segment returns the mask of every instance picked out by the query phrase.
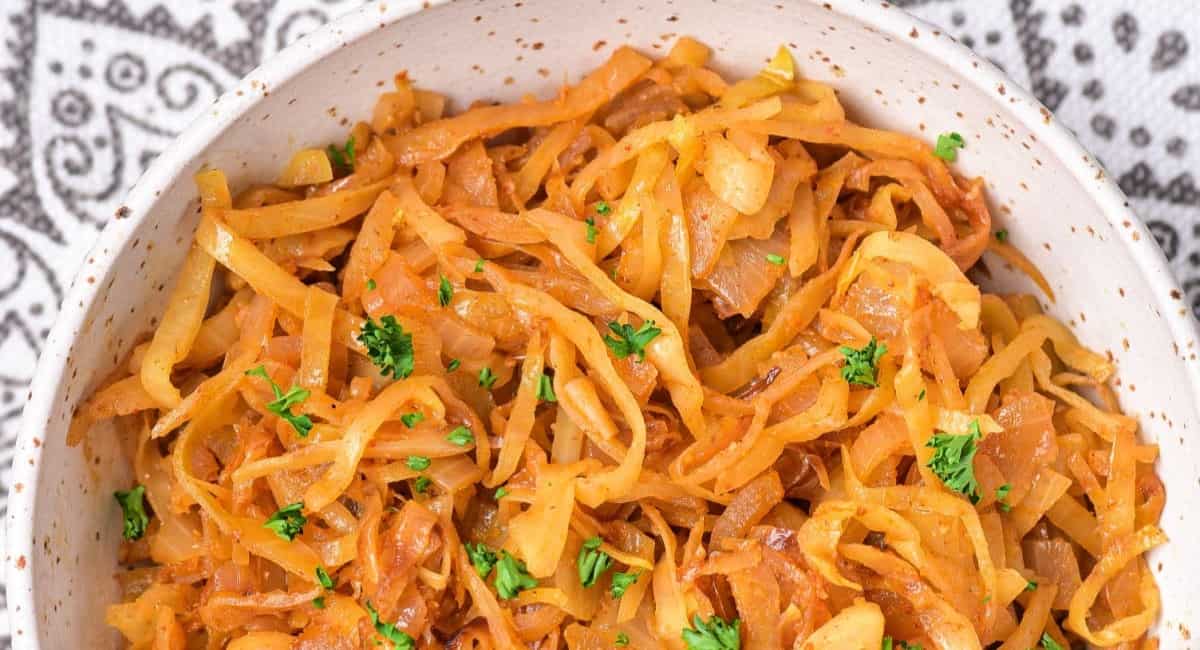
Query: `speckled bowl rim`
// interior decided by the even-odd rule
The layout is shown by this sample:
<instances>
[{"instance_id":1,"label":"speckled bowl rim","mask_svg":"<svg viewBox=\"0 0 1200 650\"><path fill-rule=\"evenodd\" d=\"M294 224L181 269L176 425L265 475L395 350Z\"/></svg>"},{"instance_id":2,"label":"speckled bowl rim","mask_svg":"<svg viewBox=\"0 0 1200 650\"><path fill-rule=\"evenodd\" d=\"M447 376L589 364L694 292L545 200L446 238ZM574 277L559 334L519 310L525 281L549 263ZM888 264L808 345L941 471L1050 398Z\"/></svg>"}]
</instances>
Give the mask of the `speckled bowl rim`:
<instances>
[{"instance_id":1,"label":"speckled bowl rim","mask_svg":"<svg viewBox=\"0 0 1200 650\"><path fill-rule=\"evenodd\" d=\"M389 26L426 8L450 1L393 0L385 4L367 4L310 33L261 65L193 122L150 166L130 190L122 210L105 228L91 252L94 261L87 273L110 267L125 248L125 243L152 211L161 192L227 128L262 100L262 94L239 91L252 81L276 89L326 56L371 32ZM1075 179L1096 201L1113 227L1123 226L1129 215L1128 200L1108 177L1097 183L1091 156L1037 99L988 61L930 24L886 2L863 0L805 0L855 20L897 40L904 39L923 54L956 72L967 82L990 94L1003 84L1011 101L1006 106L1062 163ZM104 285L80 281L79 275L72 283L47 341L30 388L13 462L12 483L25 485L23 490L10 492L7 520L7 558L35 556L32 527L43 446L35 442L54 409L53 399L65 373L68 349ZM1152 290L1154 301L1176 341L1194 337L1196 323L1189 309L1181 313L1168 297L1179 289L1158 246L1135 245L1135 238L1122 238L1126 253L1134 260ZM31 570L8 571L7 594L14 648L37 648L38 639ZM1200 365L1185 363L1193 396L1200 397ZM1149 241L1150 234L1138 218L1127 227ZM922 38L909 38L916 28Z\"/></svg>"}]
</instances>

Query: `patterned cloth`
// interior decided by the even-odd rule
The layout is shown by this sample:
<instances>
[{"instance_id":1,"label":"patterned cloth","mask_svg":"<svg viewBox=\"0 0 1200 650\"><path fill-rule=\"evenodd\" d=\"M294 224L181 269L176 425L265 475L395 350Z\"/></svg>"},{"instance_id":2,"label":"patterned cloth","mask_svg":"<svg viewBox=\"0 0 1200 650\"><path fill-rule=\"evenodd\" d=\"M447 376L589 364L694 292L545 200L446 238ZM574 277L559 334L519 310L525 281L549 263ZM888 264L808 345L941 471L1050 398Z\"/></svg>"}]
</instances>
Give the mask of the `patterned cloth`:
<instances>
[{"instance_id":1,"label":"patterned cloth","mask_svg":"<svg viewBox=\"0 0 1200 650\"><path fill-rule=\"evenodd\" d=\"M13 443L24 397L38 354L71 278L98 233L147 164L209 103L262 61L318 25L362 2L353 0L4 0L0 6L0 197L0 413L0 513L6 501ZM903 0L897 3L932 21L1005 69L1017 82L1030 88L1108 166L1164 248L1195 310L1200 311L1200 197L1190 169L1200 167L1200 54L1200 15L1184 0ZM7 619L0 616L0 647L7 647Z\"/></svg>"}]
</instances>

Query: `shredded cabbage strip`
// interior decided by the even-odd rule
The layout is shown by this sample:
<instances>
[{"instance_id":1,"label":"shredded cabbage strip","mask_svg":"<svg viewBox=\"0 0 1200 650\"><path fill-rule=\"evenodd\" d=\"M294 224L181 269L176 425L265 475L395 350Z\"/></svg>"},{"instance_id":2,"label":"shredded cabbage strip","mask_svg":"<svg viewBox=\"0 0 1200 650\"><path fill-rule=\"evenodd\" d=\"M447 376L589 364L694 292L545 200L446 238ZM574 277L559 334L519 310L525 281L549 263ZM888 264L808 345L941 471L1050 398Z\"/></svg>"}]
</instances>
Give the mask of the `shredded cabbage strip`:
<instances>
[{"instance_id":1,"label":"shredded cabbage strip","mask_svg":"<svg viewBox=\"0 0 1200 650\"><path fill-rule=\"evenodd\" d=\"M1158 524L1166 494L1153 469L1158 447L1138 442L1136 418L1123 414L1110 386L1117 369L1025 294L992 294L978 284L984 250L1017 268L1052 302L1049 280L1013 244L994 240L981 179L963 178L922 139L849 122L832 86L804 78L785 47L755 77L728 81L709 66L710 48L684 36L658 61L626 47L554 98L447 111L447 99L399 73L367 122L355 123L345 141L299 150L273 183L232 191L219 169L196 174L201 219L155 329L78 408L68 439L93 454L89 428L109 422L126 436L148 526L127 503L120 599L105 614L132 649L370 647L386 639L400 647L475 648L694 648L697 638L738 636L742 648L881 648L886 642L946 650L1032 648L1046 635L1063 644L1144 648L1162 602L1145 554L1167 541Z\"/></svg>"}]
</instances>

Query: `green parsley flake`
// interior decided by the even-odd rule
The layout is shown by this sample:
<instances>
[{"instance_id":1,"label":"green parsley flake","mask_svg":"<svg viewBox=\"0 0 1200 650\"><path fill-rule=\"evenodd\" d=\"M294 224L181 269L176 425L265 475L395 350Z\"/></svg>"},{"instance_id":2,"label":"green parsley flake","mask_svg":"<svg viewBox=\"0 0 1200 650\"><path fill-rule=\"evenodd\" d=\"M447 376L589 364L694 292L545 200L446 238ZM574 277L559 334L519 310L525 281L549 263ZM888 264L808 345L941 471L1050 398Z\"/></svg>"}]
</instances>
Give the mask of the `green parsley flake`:
<instances>
[{"instance_id":1,"label":"green parsley flake","mask_svg":"<svg viewBox=\"0 0 1200 650\"><path fill-rule=\"evenodd\" d=\"M338 146L332 144L328 145L326 152L330 160L334 166L342 170L353 171L356 163L355 140L353 136L350 136L343 147L339 148Z\"/></svg>"},{"instance_id":2,"label":"green parsley flake","mask_svg":"<svg viewBox=\"0 0 1200 650\"><path fill-rule=\"evenodd\" d=\"M973 459L977 451L976 443L981 437L978 420L970 422L968 433L959 435L942 432L935 433L925 445L935 450L933 455L926 465L945 485L948 489L964 494L974 503L978 501L978 483L974 474Z\"/></svg>"},{"instance_id":3,"label":"green parsley flake","mask_svg":"<svg viewBox=\"0 0 1200 650\"><path fill-rule=\"evenodd\" d=\"M1028 580L1027 579L1027 583L1025 587L1025 590L1030 592L1034 591L1038 588L1038 584L1036 581Z\"/></svg>"},{"instance_id":4,"label":"green parsley flake","mask_svg":"<svg viewBox=\"0 0 1200 650\"><path fill-rule=\"evenodd\" d=\"M965 141L961 135L956 132L939 134L934 151L934 155L948 162L955 162L957 158L957 150L965 147Z\"/></svg>"},{"instance_id":5,"label":"green parsley flake","mask_svg":"<svg viewBox=\"0 0 1200 650\"><path fill-rule=\"evenodd\" d=\"M494 496L494 500L499 500L505 496L507 496L509 493L506 487L501 486L495 491Z\"/></svg>"},{"instance_id":6,"label":"green parsley flake","mask_svg":"<svg viewBox=\"0 0 1200 650\"><path fill-rule=\"evenodd\" d=\"M415 640L410 635L396 627L395 623L381 623L378 613L371 602L367 600L366 607L372 623L377 633L393 644L394 650L415 650Z\"/></svg>"},{"instance_id":7,"label":"green parsley flake","mask_svg":"<svg viewBox=\"0 0 1200 650\"><path fill-rule=\"evenodd\" d=\"M331 577L324 568L318 566L315 570L315 574L318 582L324 589L333 589L334 583Z\"/></svg>"},{"instance_id":8,"label":"green parsley flake","mask_svg":"<svg viewBox=\"0 0 1200 650\"><path fill-rule=\"evenodd\" d=\"M1011 505L1005 501L1012 488L1010 484L1005 483L997 488L995 492L995 498L997 503L997 507L1003 512L1007 512L1011 511Z\"/></svg>"},{"instance_id":9,"label":"green parsley flake","mask_svg":"<svg viewBox=\"0 0 1200 650\"><path fill-rule=\"evenodd\" d=\"M881 650L909 650L922 650L922 646L919 644L911 644L901 641L893 641L892 637L884 635L881 646Z\"/></svg>"},{"instance_id":10,"label":"green parsley flake","mask_svg":"<svg viewBox=\"0 0 1200 650\"><path fill-rule=\"evenodd\" d=\"M558 401L553 389L552 378L543 373L540 377L536 395L537 399L544 402L548 402L553 403Z\"/></svg>"},{"instance_id":11,"label":"green parsley flake","mask_svg":"<svg viewBox=\"0 0 1200 650\"><path fill-rule=\"evenodd\" d=\"M307 522L306 517L302 514L303 502L295 502L280 509L268 518L263 526L275 532L280 538L290 541L303 532L303 527Z\"/></svg>"},{"instance_id":12,"label":"green parsley flake","mask_svg":"<svg viewBox=\"0 0 1200 650\"><path fill-rule=\"evenodd\" d=\"M602 540L598 535L584 541L577 558L577 564L580 581L585 588L593 586L599 578L605 572L612 566L613 560L608 554L598 550L602 544Z\"/></svg>"},{"instance_id":13,"label":"green parsley flake","mask_svg":"<svg viewBox=\"0 0 1200 650\"><path fill-rule=\"evenodd\" d=\"M384 376L391 374L394 379L405 378L412 374L414 367L414 352L411 333L406 333L393 315L384 315L378 324L370 318L365 322L357 339L366 348L368 356Z\"/></svg>"},{"instance_id":14,"label":"green parsley flake","mask_svg":"<svg viewBox=\"0 0 1200 650\"><path fill-rule=\"evenodd\" d=\"M853 385L859 385L873 388L877 386L877 368L879 360L887 351L886 345L878 344L873 336L868 344L859 350L846 346L842 346L838 349L844 357L845 362L841 369L841 375L845 381Z\"/></svg>"},{"instance_id":15,"label":"green parsley flake","mask_svg":"<svg viewBox=\"0 0 1200 650\"><path fill-rule=\"evenodd\" d=\"M429 468L431 464L431 459L425 456L411 455L406 458L406 465L411 469L417 471L422 471Z\"/></svg>"},{"instance_id":16,"label":"green parsley flake","mask_svg":"<svg viewBox=\"0 0 1200 650\"><path fill-rule=\"evenodd\" d=\"M412 429L417 424L425 419L423 413L417 412L413 412L402 415L400 419L407 428Z\"/></svg>"},{"instance_id":17,"label":"green parsley flake","mask_svg":"<svg viewBox=\"0 0 1200 650\"><path fill-rule=\"evenodd\" d=\"M639 362L645 360L645 347L663 331L656 327L653 320L647 320L636 331L631 324L611 322L607 325L617 338L605 334L604 341L616 358L623 359L633 354L637 354Z\"/></svg>"},{"instance_id":18,"label":"green parsley flake","mask_svg":"<svg viewBox=\"0 0 1200 650\"><path fill-rule=\"evenodd\" d=\"M610 593L613 599L617 599L621 598L629 587L638 581L641 572L614 572L612 578L612 583L610 587Z\"/></svg>"},{"instance_id":19,"label":"green parsley flake","mask_svg":"<svg viewBox=\"0 0 1200 650\"><path fill-rule=\"evenodd\" d=\"M292 407L300 404L310 396L310 391L294 386L285 394L281 389L271 378L262 364L244 373L249 376L257 376L266 380L269 384L276 399L266 404L268 411L287 421L293 428L299 437L307 437L313 426L312 420L306 415L298 415L291 412Z\"/></svg>"},{"instance_id":20,"label":"green parsley flake","mask_svg":"<svg viewBox=\"0 0 1200 650\"><path fill-rule=\"evenodd\" d=\"M482 273L484 269L485 260L481 258L476 261L474 268L474 273Z\"/></svg>"},{"instance_id":21,"label":"green parsley flake","mask_svg":"<svg viewBox=\"0 0 1200 650\"><path fill-rule=\"evenodd\" d=\"M596 204L596 213L602 216L608 215L611 211L611 206L605 201L601 201Z\"/></svg>"},{"instance_id":22,"label":"green parsley flake","mask_svg":"<svg viewBox=\"0 0 1200 650\"><path fill-rule=\"evenodd\" d=\"M629 645L630 639L625 632L618 632L615 638L614 644L619 647L624 647Z\"/></svg>"},{"instance_id":23,"label":"green parsley flake","mask_svg":"<svg viewBox=\"0 0 1200 650\"><path fill-rule=\"evenodd\" d=\"M461 365L461 361L458 359L452 359L447 366L447 372L453 372L458 369Z\"/></svg>"},{"instance_id":24,"label":"green parsley flake","mask_svg":"<svg viewBox=\"0 0 1200 650\"><path fill-rule=\"evenodd\" d=\"M478 376L478 385L488 390L492 388L498 378L489 367L484 367L480 372Z\"/></svg>"},{"instance_id":25,"label":"green parsley flake","mask_svg":"<svg viewBox=\"0 0 1200 650\"><path fill-rule=\"evenodd\" d=\"M122 509L123 513L123 538L131 541L139 539L144 535L149 523L149 518L146 513L144 500L145 486L139 485L130 490L114 492L114 497Z\"/></svg>"},{"instance_id":26,"label":"green parsley flake","mask_svg":"<svg viewBox=\"0 0 1200 650\"><path fill-rule=\"evenodd\" d=\"M475 440L473 433L466 426L458 426L447 435L446 440L458 446L466 446L473 443Z\"/></svg>"},{"instance_id":27,"label":"green parsley flake","mask_svg":"<svg viewBox=\"0 0 1200 650\"><path fill-rule=\"evenodd\" d=\"M1063 646L1056 642L1048 633L1044 633L1040 640L1041 647L1045 650L1064 650Z\"/></svg>"},{"instance_id":28,"label":"green parsley flake","mask_svg":"<svg viewBox=\"0 0 1200 650\"><path fill-rule=\"evenodd\" d=\"M926 396L926 390L922 389L918 395L917 399L920 401L924 400Z\"/></svg>"},{"instance_id":29,"label":"green parsley flake","mask_svg":"<svg viewBox=\"0 0 1200 650\"><path fill-rule=\"evenodd\" d=\"M374 291L377 287L377 282L373 279L368 279L366 285L367 290Z\"/></svg>"},{"instance_id":30,"label":"green parsley flake","mask_svg":"<svg viewBox=\"0 0 1200 650\"><path fill-rule=\"evenodd\" d=\"M682 630L682 637L687 645L688 650L740 650L741 644L740 631L740 620L736 619L731 623L727 623L721 618L714 615L705 623L697 613L693 619L693 627Z\"/></svg>"},{"instance_id":31,"label":"green parsley flake","mask_svg":"<svg viewBox=\"0 0 1200 650\"><path fill-rule=\"evenodd\" d=\"M497 558L494 552L483 543L479 543L473 544L467 541L464 545L469 558L480 577L485 579L489 576L497 562Z\"/></svg>"},{"instance_id":32,"label":"green parsley flake","mask_svg":"<svg viewBox=\"0 0 1200 650\"><path fill-rule=\"evenodd\" d=\"M318 596L312 600L312 604L315 608L320 609L324 609L326 605L325 604L325 600L324 596Z\"/></svg>"},{"instance_id":33,"label":"green parsley flake","mask_svg":"<svg viewBox=\"0 0 1200 650\"><path fill-rule=\"evenodd\" d=\"M994 235L997 241L1002 242L1006 242L1008 238L1008 232L1006 229L1002 229L995 232Z\"/></svg>"},{"instance_id":34,"label":"green parsley flake","mask_svg":"<svg viewBox=\"0 0 1200 650\"><path fill-rule=\"evenodd\" d=\"M591 244L597 243L596 242L598 231L594 217L588 217L585 219L586 231L586 241Z\"/></svg>"},{"instance_id":35,"label":"green parsley flake","mask_svg":"<svg viewBox=\"0 0 1200 650\"><path fill-rule=\"evenodd\" d=\"M440 275L438 291L437 292L439 305L443 307L449 306L452 300L454 292L454 289L446 276Z\"/></svg>"},{"instance_id":36,"label":"green parsley flake","mask_svg":"<svg viewBox=\"0 0 1200 650\"><path fill-rule=\"evenodd\" d=\"M525 563L513 557L506 551L502 550L496 569L497 573L495 581L495 587L500 598L506 600L514 598L522 591L533 588L538 586L538 582L527 572Z\"/></svg>"},{"instance_id":37,"label":"green parsley flake","mask_svg":"<svg viewBox=\"0 0 1200 650\"><path fill-rule=\"evenodd\" d=\"M776 254L771 253L766 256L766 260L771 264L781 266L785 264L787 260L783 256Z\"/></svg>"},{"instance_id":38,"label":"green parsley flake","mask_svg":"<svg viewBox=\"0 0 1200 650\"><path fill-rule=\"evenodd\" d=\"M425 476L419 476L414 483L414 490L419 494L424 494L428 489L432 480Z\"/></svg>"}]
</instances>

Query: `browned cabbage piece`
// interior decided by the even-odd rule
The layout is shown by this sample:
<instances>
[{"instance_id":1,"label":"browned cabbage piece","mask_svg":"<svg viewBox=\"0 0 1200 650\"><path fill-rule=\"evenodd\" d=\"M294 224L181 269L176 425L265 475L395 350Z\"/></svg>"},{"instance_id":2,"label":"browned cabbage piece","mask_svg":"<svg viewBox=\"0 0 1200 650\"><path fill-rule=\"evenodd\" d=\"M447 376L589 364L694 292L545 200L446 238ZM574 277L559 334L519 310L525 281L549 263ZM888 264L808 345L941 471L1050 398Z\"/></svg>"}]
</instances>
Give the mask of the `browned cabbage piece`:
<instances>
[{"instance_id":1,"label":"browned cabbage piece","mask_svg":"<svg viewBox=\"0 0 1200 650\"><path fill-rule=\"evenodd\" d=\"M768 240L748 239L733 240L726 243L710 273L695 285L713 293L713 305L718 316L724 320L736 314L749 319L786 271L785 265L773 263L770 259L783 258L787 249L786 236L782 230Z\"/></svg>"}]
</instances>

